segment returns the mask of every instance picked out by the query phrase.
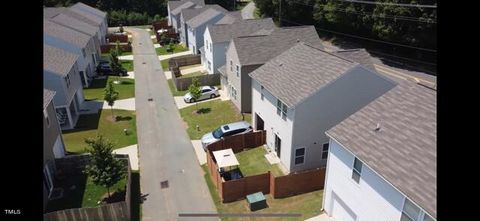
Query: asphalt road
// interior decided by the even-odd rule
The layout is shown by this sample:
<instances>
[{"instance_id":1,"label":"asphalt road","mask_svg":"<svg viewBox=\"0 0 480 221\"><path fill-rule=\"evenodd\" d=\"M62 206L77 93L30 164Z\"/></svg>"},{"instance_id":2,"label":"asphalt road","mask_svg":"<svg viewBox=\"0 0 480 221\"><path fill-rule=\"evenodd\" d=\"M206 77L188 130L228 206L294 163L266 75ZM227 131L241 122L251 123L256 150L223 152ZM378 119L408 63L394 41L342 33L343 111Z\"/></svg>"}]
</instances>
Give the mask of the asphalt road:
<instances>
[{"instance_id":1,"label":"asphalt road","mask_svg":"<svg viewBox=\"0 0 480 221\"><path fill-rule=\"evenodd\" d=\"M145 197L142 207L142 220L146 221L155 220L218 220L218 218L189 218L179 218L178 213L217 213L203 176L203 172L199 165L189 138L182 125L182 121L172 96L168 88L167 82L148 32L142 29L132 28L125 28L132 33L135 77L135 99L137 122L141 192ZM162 188L161 182L168 182L168 187ZM153 101L148 101L149 97Z\"/></svg>"}]
</instances>

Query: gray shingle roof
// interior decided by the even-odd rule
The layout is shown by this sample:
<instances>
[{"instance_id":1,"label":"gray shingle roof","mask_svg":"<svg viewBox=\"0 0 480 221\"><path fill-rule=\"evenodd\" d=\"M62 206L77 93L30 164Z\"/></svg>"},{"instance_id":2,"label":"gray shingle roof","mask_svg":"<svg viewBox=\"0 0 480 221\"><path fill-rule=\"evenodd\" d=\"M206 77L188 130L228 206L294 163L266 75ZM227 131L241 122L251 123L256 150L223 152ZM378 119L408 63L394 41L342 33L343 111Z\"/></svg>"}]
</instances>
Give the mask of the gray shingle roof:
<instances>
[{"instance_id":1,"label":"gray shingle roof","mask_svg":"<svg viewBox=\"0 0 480 221\"><path fill-rule=\"evenodd\" d=\"M385 179L431 215L436 218L437 197L436 192L436 167L436 91L410 82L404 81L328 131L327 134L337 141ZM380 131L374 132L377 122L380 126Z\"/></svg>"},{"instance_id":2,"label":"gray shingle roof","mask_svg":"<svg viewBox=\"0 0 480 221\"><path fill-rule=\"evenodd\" d=\"M213 43L220 42L227 42L231 40L231 38L242 36L250 35L252 33L261 29L271 29L275 28L272 18L264 18L266 19L244 20L238 21L232 24L226 25L209 25L208 27Z\"/></svg>"},{"instance_id":3,"label":"gray shingle roof","mask_svg":"<svg viewBox=\"0 0 480 221\"><path fill-rule=\"evenodd\" d=\"M233 24L234 22L241 21L243 19L242 16L241 11L233 11L231 12L227 12L223 18L219 20L216 24Z\"/></svg>"},{"instance_id":4,"label":"gray shingle roof","mask_svg":"<svg viewBox=\"0 0 480 221\"><path fill-rule=\"evenodd\" d=\"M78 12L78 10L67 8L62 13L70 16L89 24L98 28L103 21L103 19L97 16L93 16L88 14L82 14Z\"/></svg>"},{"instance_id":5,"label":"gray shingle roof","mask_svg":"<svg viewBox=\"0 0 480 221\"><path fill-rule=\"evenodd\" d=\"M103 18L99 17L95 15L81 10L76 8L69 8L69 11L79 14L85 17L98 23L99 24L100 24L104 21Z\"/></svg>"},{"instance_id":6,"label":"gray shingle roof","mask_svg":"<svg viewBox=\"0 0 480 221\"><path fill-rule=\"evenodd\" d=\"M228 11L222 7L216 4L209 4L211 5L206 5L202 7L196 8L183 9L181 13L181 17L182 15L185 22L186 22L208 9L214 9L221 12L228 13Z\"/></svg>"},{"instance_id":7,"label":"gray shingle roof","mask_svg":"<svg viewBox=\"0 0 480 221\"><path fill-rule=\"evenodd\" d=\"M362 48L358 48L360 49L339 50L339 51L332 52L340 56L353 61L359 63L363 66L371 70L375 71L375 68L371 59L371 55L364 49Z\"/></svg>"},{"instance_id":8,"label":"gray shingle roof","mask_svg":"<svg viewBox=\"0 0 480 221\"><path fill-rule=\"evenodd\" d=\"M322 87L340 76L354 67L358 64L322 50L300 42L269 61L251 73L249 75L263 86L268 91L283 102L289 107L293 107L316 92Z\"/></svg>"},{"instance_id":9,"label":"gray shingle roof","mask_svg":"<svg viewBox=\"0 0 480 221\"><path fill-rule=\"evenodd\" d=\"M74 30L53 22L44 19L43 29L45 34L61 39L69 43L83 48L87 45L90 39L90 36Z\"/></svg>"},{"instance_id":10,"label":"gray shingle roof","mask_svg":"<svg viewBox=\"0 0 480 221\"><path fill-rule=\"evenodd\" d=\"M48 19L53 17L63 12L65 9L64 7L44 7L43 10L44 18Z\"/></svg>"},{"instance_id":11,"label":"gray shingle roof","mask_svg":"<svg viewBox=\"0 0 480 221\"><path fill-rule=\"evenodd\" d=\"M203 6L205 5L204 0L183 0L181 1L178 0L174 1L168 1L168 3L167 3L169 7L171 12L177 8L182 5L186 2L189 1L199 6Z\"/></svg>"},{"instance_id":12,"label":"gray shingle roof","mask_svg":"<svg viewBox=\"0 0 480 221\"><path fill-rule=\"evenodd\" d=\"M43 97L43 110L45 110L49 104L50 104L53 99L56 92L54 91L49 90L44 88Z\"/></svg>"},{"instance_id":13,"label":"gray shingle roof","mask_svg":"<svg viewBox=\"0 0 480 221\"><path fill-rule=\"evenodd\" d=\"M191 8L195 6L196 5L192 2L188 1L182 1L183 3L178 6L173 10L171 10L171 14L176 15L180 13L182 9Z\"/></svg>"},{"instance_id":14,"label":"gray shingle roof","mask_svg":"<svg viewBox=\"0 0 480 221\"><path fill-rule=\"evenodd\" d=\"M241 65L262 64L293 46L298 41L303 41L316 47L323 48L321 41L314 27L312 26L296 26L298 27L280 28L276 29L268 35L246 36L237 37L232 39L234 45Z\"/></svg>"},{"instance_id":15,"label":"gray shingle roof","mask_svg":"<svg viewBox=\"0 0 480 221\"><path fill-rule=\"evenodd\" d=\"M93 26L74 18L64 14L60 14L56 16L49 20L58 24L62 25L75 30L81 32L90 36L94 36L95 35L98 28L98 27Z\"/></svg>"},{"instance_id":16,"label":"gray shingle roof","mask_svg":"<svg viewBox=\"0 0 480 221\"><path fill-rule=\"evenodd\" d=\"M211 8L209 8L186 22L187 24L190 28L195 28L200 26L211 20L216 17L223 14L219 11Z\"/></svg>"},{"instance_id":17,"label":"gray shingle roof","mask_svg":"<svg viewBox=\"0 0 480 221\"><path fill-rule=\"evenodd\" d=\"M44 70L46 70L61 76L68 74L72 67L76 62L79 56L64 50L50 45L44 44L43 47L43 66Z\"/></svg>"},{"instance_id":18,"label":"gray shingle roof","mask_svg":"<svg viewBox=\"0 0 480 221\"><path fill-rule=\"evenodd\" d=\"M78 9L88 13L93 14L100 17L105 18L107 15L107 13L100 10L96 8L92 7L80 2L79 2L69 7L72 9Z\"/></svg>"}]
</instances>

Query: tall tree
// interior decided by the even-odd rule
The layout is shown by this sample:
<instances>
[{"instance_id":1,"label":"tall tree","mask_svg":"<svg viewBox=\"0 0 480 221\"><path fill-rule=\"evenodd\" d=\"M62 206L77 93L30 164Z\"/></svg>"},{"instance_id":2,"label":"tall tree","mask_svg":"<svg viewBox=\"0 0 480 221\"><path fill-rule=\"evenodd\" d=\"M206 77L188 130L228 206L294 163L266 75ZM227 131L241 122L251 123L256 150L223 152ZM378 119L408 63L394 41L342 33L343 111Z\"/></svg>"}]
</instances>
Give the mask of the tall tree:
<instances>
[{"instance_id":1,"label":"tall tree","mask_svg":"<svg viewBox=\"0 0 480 221\"><path fill-rule=\"evenodd\" d=\"M115 102L118 98L119 93L115 90L114 86L112 81L109 81L108 84L107 88L105 88L104 100L106 101L111 108L112 118L115 122L115 118L113 110L113 106Z\"/></svg>"},{"instance_id":2,"label":"tall tree","mask_svg":"<svg viewBox=\"0 0 480 221\"><path fill-rule=\"evenodd\" d=\"M192 80L192 84L189 86L188 90L190 94L196 103L197 111L198 113L198 102L197 102L201 95L201 91L200 84L198 78L194 77Z\"/></svg>"},{"instance_id":3,"label":"tall tree","mask_svg":"<svg viewBox=\"0 0 480 221\"><path fill-rule=\"evenodd\" d=\"M99 137L86 139L85 141L89 147L86 148L87 152L91 154L91 158L90 162L86 167L84 172L89 175L95 185L100 185L106 187L108 193L108 197L110 197L110 188L114 185L119 181L124 178L125 174L125 168L121 161L117 159L112 155L112 151L114 146L109 140L103 138L103 136L97 136Z\"/></svg>"}]
</instances>

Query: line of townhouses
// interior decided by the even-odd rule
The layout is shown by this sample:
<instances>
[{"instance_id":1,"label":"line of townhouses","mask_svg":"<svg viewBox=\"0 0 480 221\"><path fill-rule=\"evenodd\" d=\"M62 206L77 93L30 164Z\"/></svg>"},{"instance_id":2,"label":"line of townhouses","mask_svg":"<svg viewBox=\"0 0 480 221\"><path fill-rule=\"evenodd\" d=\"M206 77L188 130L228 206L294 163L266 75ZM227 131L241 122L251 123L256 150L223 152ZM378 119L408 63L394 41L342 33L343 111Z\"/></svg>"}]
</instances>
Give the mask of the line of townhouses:
<instances>
[{"instance_id":1,"label":"line of townhouses","mask_svg":"<svg viewBox=\"0 0 480 221\"><path fill-rule=\"evenodd\" d=\"M192 53L201 55L202 64L209 74L220 74L222 88L241 113L252 113L253 129L267 131L266 146L280 158L280 164L284 171L291 173L321 167L327 167L323 204L323 209L330 216L339 220L375 221L394 220L428 221L436 219L436 86L423 84L401 77L381 74L377 71L369 53L364 49L334 50L326 49L313 26L276 27L271 18L243 19L241 12L230 12L217 5L205 4L203 0L168 1L168 22L179 34L180 40Z\"/></svg>"}]
</instances>

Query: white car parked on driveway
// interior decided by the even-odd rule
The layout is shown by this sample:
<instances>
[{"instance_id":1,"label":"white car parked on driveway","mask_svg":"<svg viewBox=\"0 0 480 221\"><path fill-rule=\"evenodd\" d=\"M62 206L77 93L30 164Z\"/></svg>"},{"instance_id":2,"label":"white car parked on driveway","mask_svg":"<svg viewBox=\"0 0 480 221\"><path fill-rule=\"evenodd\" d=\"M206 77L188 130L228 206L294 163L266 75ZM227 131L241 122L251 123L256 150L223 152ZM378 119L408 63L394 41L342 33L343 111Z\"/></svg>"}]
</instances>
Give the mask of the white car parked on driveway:
<instances>
[{"instance_id":1,"label":"white car parked on driveway","mask_svg":"<svg viewBox=\"0 0 480 221\"><path fill-rule=\"evenodd\" d=\"M201 95L199 99L197 100L201 100L214 98L220 96L219 93L218 89L217 87L209 86L201 86ZM183 100L187 103L192 103L197 101L192 97L192 96L190 93L188 93L184 95Z\"/></svg>"}]
</instances>

